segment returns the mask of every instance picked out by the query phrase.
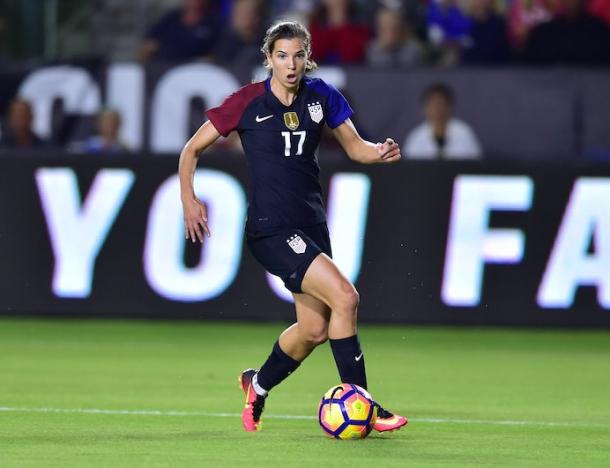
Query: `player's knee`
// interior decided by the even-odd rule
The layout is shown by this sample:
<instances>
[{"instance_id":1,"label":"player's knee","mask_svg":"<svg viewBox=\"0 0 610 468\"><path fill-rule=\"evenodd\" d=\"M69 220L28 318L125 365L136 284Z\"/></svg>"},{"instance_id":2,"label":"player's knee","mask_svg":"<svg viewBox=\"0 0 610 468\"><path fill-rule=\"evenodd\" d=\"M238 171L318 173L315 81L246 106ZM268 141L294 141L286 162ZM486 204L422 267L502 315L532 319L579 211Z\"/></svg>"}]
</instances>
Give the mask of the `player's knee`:
<instances>
[{"instance_id":1,"label":"player's knee","mask_svg":"<svg viewBox=\"0 0 610 468\"><path fill-rule=\"evenodd\" d=\"M324 343L328 340L328 330L327 326L320 327L306 331L306 336L305 338L307 342L314 346L317 346Z\"/></svg>"},{"instance_id":2,"label":"player's knee","mask_svg":"<svg viewBox=\"0 0 610 468\"><path fill-rule=\"evenodd\" d=\"M340 310L344 312L344 313L355 314L359 304L359 294L353 285L347 281L341 285L340 290L337 295L336 303L337 307L336 306L335 310Z\"/></svg>"}]
</instances>

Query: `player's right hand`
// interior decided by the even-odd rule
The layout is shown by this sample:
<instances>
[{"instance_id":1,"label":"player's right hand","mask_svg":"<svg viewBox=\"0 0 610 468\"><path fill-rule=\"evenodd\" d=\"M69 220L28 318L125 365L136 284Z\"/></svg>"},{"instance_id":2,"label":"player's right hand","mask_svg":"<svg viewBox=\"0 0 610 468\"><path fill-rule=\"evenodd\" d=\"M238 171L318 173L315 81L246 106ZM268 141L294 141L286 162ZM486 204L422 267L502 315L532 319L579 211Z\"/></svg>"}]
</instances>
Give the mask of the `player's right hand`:
<instances>
[{"instance_id":1,"label":"player's right hand","mask_svg":"<svg viewBox=\"0 0 610 468\"><path fill-rule=\"evenodd\" d=\"M205 204L198 199L194 197L182 201L184 214L185 231L186 239L190 239L193 243L197 240L203 244L204 234L208 237L211 235L208 226L207 209Z\"/></svg>"}]
</instances>

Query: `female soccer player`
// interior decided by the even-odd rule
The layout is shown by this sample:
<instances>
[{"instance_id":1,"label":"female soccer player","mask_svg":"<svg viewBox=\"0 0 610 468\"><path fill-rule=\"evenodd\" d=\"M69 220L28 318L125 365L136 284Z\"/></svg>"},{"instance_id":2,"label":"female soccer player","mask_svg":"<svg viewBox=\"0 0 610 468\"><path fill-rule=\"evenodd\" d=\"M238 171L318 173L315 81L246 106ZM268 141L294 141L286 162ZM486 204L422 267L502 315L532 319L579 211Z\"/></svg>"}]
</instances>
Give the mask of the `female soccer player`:
<instances>
[{"instance_id":1,"label":"female soccer player","mask_svg":"<svg viewBox=\"0 0 610 468\"><path fill-rule=\"evenodd\" d=\"M341 272L331 258L331 248L318 177L317 151L323 126L328 125L350 158L361 163L394 163L401 158L399 146L390 138L376 144L362 140L350 119L353 112L346 100L336 89L319 79L310 78L304 75L317 67L310 59L311 35L302 25L294 22L281 22L268 29L262 48L271 75L264 81L247 85L228 97L221 105L206 111L209 121L203 124L186 144L180 155L179 168L186 237L194 242L210 235L206 206L194 195L193 180L199 154L219 138L237 129L247 157L251 178L246 237L251 252L267 271L281 278L294 297L297 322L283 332L261 370L247 369L241 374L240 383L247 397L242 419L245 431L255 431L261 428L261 415L268 392L292 373L317 345L329 340L342 382L367 387L364 359L357 336L356 318L359 296L354 286ZM378 407L378 418L374 428L379 431L395 430L407 424L407 419Z\"/></svg>"}]
</instances>

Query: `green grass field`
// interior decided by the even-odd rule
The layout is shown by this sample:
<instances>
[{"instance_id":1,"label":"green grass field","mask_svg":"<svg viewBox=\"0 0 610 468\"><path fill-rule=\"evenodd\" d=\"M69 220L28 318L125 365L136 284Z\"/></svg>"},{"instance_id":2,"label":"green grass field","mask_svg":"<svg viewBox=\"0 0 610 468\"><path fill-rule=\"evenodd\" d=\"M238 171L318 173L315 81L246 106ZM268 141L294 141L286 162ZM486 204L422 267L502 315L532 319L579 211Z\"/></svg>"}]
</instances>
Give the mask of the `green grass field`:
<instances>
[{"instance_id":1,"label":"green grass field","mask_svg":"<svg viewBox=\"0 0 610 468\"><path fill-rule=\"evenodd\" d=\"M263 432L245 433L237 416L243 404L236 377L243 368L261 364L283 326L279 324L250 325L241 323L6 320L0 320L0 466L264 466L556 466L610 466L610 336L609 332L467 328L385 327L361 326L360 335L366 357L371 394L388 408L410 416L409 427L391 434L373 434L365 441L337 441L326 438L314 418L320 395L338 380L328 344L318 348L293 376L273 391L267 403Z\"/></svg>"}]
</instances>

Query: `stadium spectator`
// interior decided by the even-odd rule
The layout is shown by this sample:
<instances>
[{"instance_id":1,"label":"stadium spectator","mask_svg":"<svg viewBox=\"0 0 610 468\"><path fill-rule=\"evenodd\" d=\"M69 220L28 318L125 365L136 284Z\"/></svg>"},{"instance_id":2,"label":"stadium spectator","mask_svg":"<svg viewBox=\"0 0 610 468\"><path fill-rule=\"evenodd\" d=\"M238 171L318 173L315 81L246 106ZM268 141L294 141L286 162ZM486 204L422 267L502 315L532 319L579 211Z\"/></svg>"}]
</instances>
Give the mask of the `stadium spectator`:
<instances>
[{"instance_id":1,"label":"stadium spectator","mask_svg":"<svg viewBox=\"0 0 610 468\"><path fill-rule=\"evenodd\" d=\"M510 42L514 50L521 50L525 44L532 29L539 24L547 22L552 18L556 9L556 0L512 0L508 12L508 34Z\"/></svg>"},{"instance_id":2,"label":"stadium spectator","mask_svg":"<svg viewBox=\"0 0 610 468\"><path fill-rule=\"evenodd\" d=\"M410 159L479 159L481 155L481 147L473 131L469 125L453 116L454 97L452 91L447 85L438 83L426 88L423 94L423 109L425 121L410 132L403 146L403 153Z\"/></svg>"},{"instance_id":3,"label":"stadium spectator","mask_svg":"<svg viewBox=\"0 0 610 468\"><path fill-rule=\"evenodd\" d=\"M260 49L260 45L264 37L262 10L262 0L236 0L231 11L230 24L223 32L214 53L216 61L222 64L238 63L249 65L261 64L263 59Z\"/></svg>"},{"instance_id":4,"label":"stadium spectator","mask_svg":"<svg viewBox=\"0 0 610 468\"><path fill-rule=\"evenodd\" d=\"M365 51L370 35L370 29L366 26L356 22L356 5L350 0L321 0L310 24L310 30L312 38L312 58L319 63L328 64L353 64L363 62L365 55Z\"/></svg>"},{"instance_id":5,"label":"stadium spectator","mask_svg":"<svg viewBox=\"0 0 610 468\"><path fill-rule=\"evenodd\" d=\"M496 11L497 3L493 0L470 0L469 16L471 21L470 40L464 47L461 59L463 64L482 65L499 64L506 63L510 58L510 49L508 41L506 22L503 17Z\"/></svg>"},{"instance_id":6,"label":"stadium spectator","mask_svg":"<svg viewBox=\"0 0 610 468\"><path fill-rule=\"evenodd\" d=\"M591 66L610 65L610 30L607 24L587 12L587 0L563 0L561 4L561 14L551 20L536 27L531 33L526 43L523 55L525 62L537 65L562 65Z\"/></svg>"},{"instance_id":7,"label":"stadium spectator","mask_svg":"<svg viewBox=\"0 0 610 468\"><path fill-rule=\"evenodd\" d=\"M220 31L221 24L219 19L212 10L209 0L183 0L182 6L169 11L151 28L146 38L140 47L139 56L142 61L153 59L167 61L183 61L211 55Z\"/></svg>"},{"instance_id":8,"label":"stadium spectator","mask_svg":"<svg viewBox=\"0 0 610 468\"><path fill-rule=\"evenodd\" d=\"M119 140L119 135L121 124L121 116L117 111L110 109L106 109L99 113L97 119L97 134L90 137L84 141L76 144L70 150L74 152L95 154L104 153L124 153L129 151L126 145Z\"/></svg>"},{"instance_id":9,"label":"stadium spectator","mask_svg":"<svg viewBox=\"0 0 610 468\"><path fill-rule=\"evenodd\" d=\"M366 56L366 60L367 64L377 67L388 66L416 66L421 64L424 59L424 49L422 45L413 35L410 24L405 20L401 11L396 9L382 8L376 13L376 20L375 39L368 45Z\"/></svg>"},{"instance_id":10,"label":"stadium spectator","mask_svg":"<svg viewBox=\"0 0 610 468\"><path fill-rule=\"evenodd\" d=\"M41 138L34 132L32 127L33 117L33 112L31 104L27 101L20 98L16 98L10 103L6 123L6 128L3 128L2 136L0 140L0 147L4 150L39 150L48 147L48 142Z\"/></svg>"},{"instance_id":11,"label":"stadium spectator","mask_svg":"<svg viewBox=\"0 0 610 468\"><path fill-rule=\"evenodd\" d=\"M458 4L458 0L430 0L428 5L427 20L427 33L434 57L433 60L438 66L452 66L458 63L462 48L469 43L470 39L471 21L460 8Z\"/></svg>"}]
</instances>

